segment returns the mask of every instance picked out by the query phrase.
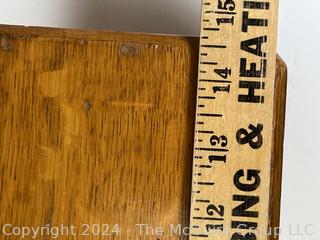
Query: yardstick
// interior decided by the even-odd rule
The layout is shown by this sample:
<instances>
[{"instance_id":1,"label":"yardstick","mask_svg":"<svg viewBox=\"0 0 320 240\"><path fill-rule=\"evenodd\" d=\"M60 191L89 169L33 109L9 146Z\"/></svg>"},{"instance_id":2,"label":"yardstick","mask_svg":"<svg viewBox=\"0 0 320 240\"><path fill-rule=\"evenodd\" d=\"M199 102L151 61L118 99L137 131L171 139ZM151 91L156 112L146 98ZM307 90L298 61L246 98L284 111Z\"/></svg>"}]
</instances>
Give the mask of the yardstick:
<instances>
[{"instance_id":1,"label":"yardstick","mask_svg":"<svg viewBox=\"0 0 320 240\"><path fill-rule=\"evenodd\" d=\"M268 239L272 146L274 94L275 84L276 44L278 1L202 0L201 30L197 102L195 125L194 150L190 220L190 239L217 239L222 240L233 239Z\"/></svg>"}]
</instances>

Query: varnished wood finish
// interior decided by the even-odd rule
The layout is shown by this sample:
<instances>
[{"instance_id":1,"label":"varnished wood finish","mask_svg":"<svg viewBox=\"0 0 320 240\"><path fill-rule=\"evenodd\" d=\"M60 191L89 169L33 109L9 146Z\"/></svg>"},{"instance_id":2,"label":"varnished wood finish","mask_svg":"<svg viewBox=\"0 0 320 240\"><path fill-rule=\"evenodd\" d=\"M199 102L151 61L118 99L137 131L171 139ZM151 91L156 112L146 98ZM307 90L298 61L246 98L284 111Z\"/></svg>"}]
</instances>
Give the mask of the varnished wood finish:
<instances>
[{"instance_id":1,"label":"varnished wood finish","mask_svg":"<svg viewBox=\"0 0 320 240\"><path fill-rule=\"evenodd\" d=\"M9 223L15 226L75 225L81 233L81 224L120 224L121 230L120 239L127 239L128 228L133 239L158 239L150 236L139 237L136 224L140 223L167 228L168 224L180 224L184 227L188 226L196 86L198 50L198 39L181 37L87 31L81 31L1 26L0 31L0 221L0 226ZM273 181L273 199L271 225L278 225L280 193L285 91L285 65L278 61L275 131ZM80 235L59 237L59 239L83 239ZM165 235L162 239L180 239L183 237ZM104 239L98 237L85 239Z\"/></svg>"},{"instance_id":2,"label":"varnished wood finish","mask_svg":"<svg viewBox=\"0 0 320 240\"><path fill-rule=\"evenodd\" d=\"M281 184L282 176L283 150L284 135L285 123L286 99L287 79L287 68L285 62L280 58L282 57L277 56L276 76L275 97L274 121L273 148L271 174L272 178L271 185L271 193L270 210L271 214L270 223L271 230L270 240L280 239L278 235L280 233L279 229L280 219L281 193L282 182Z\"/></svg>"}]
</instances>

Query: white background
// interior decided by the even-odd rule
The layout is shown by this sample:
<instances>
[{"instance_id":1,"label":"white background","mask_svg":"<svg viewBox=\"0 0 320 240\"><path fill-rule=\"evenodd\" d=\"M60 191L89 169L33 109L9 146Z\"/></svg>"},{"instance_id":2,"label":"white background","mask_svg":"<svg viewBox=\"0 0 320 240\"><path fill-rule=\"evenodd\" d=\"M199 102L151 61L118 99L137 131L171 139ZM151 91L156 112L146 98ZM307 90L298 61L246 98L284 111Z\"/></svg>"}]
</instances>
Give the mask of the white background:
<instances>
[{"instance_id":1,"label":"white background","mask_svg":"<svg viewBox=\"0 0 320 240\"><path fill-rule=\"evenodd\" d=\"M319 102L320 96L320 80L319 76L320 64L319 58L320 48L320 2L316 0L280 0L279 38L278 51L288 64L289 74L286 131L282 202L282 215L281 224L283 228L282 239L320 240L320 193L320 161L318 151L320 147L319 141L320 133L320 106ZM46 26L74 28L94 28L125 31L164 33L197 36L199 31L200 15L200 0L27 0L0 0L0 24L12 24ZM302 231L306 224L315 224L313 236L295 236L288 233L290 223L293 227L292 232L296 232L299 223Z\"/></svg>"}]
</instances>

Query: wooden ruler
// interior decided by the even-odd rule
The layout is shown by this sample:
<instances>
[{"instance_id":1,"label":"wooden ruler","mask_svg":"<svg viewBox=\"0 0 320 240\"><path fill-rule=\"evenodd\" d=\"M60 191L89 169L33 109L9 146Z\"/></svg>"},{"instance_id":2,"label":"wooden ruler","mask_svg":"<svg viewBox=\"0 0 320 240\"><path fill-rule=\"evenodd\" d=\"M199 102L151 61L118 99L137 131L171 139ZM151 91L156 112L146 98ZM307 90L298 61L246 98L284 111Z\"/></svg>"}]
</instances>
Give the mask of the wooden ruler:
<instances>
[{"instance_id":1,"label":"wooden ruler","mask_svg":"<svg viewBox=\"0 0 320 240\"><path fill-rule=\"evenodd\" d=\"M233 239L268 239L270 188L271 154L272 150L273 113L276 57L276 44L278 1L210 0L202 0L202 15L199 70L195 132L190 225L190 239L217 239L222 240Z\"/></svg>"}]
</instances>

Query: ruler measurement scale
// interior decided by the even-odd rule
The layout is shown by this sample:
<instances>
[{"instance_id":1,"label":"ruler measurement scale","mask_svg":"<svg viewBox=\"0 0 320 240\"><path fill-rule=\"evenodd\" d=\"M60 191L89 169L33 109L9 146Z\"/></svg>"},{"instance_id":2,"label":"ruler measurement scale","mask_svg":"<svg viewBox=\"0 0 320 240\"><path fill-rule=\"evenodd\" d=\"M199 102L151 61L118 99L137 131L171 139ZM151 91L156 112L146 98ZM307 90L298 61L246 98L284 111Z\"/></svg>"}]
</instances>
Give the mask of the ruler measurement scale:
<instances>
[{"instance_id":1,"label":"ruler measurement scale","mask_svg":"<svg viewBox=\"0 0 320 240\"><path fill-rule=\"evenodd\" d=\"M190 239L267 239L269 204L272 129L276 54L276 44L277 16L278 4L277 0L268 1L202 0L201 31L197 99L193 167L190 221Z\"/></svg>"}]
</instances>

